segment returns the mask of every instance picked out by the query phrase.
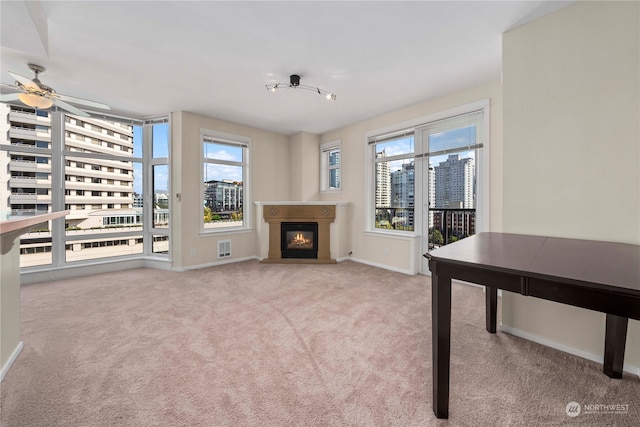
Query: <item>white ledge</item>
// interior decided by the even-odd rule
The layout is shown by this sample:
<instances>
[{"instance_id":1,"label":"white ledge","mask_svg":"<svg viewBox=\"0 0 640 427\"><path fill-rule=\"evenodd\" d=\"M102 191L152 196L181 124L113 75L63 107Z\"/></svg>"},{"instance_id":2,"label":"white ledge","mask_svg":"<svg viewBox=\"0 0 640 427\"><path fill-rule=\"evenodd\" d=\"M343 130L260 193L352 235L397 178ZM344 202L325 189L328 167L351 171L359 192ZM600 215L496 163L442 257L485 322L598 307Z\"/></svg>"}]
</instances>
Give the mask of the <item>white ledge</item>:
<instances>
[{"instance_id":1,"label":"white ledge","mask_svg":"<svg viewBox=\"0 0 640 427\"><path fill-rule=\"evenodd\" d=\"M69 209L64 211L59 211L34 215L26 215L22 216L18 215L14 216L8 215L6 220L0 220L0 234L6 234L12 232L18 231L22 233L27 231L27 229L40 224L69 214Z\"/></svg>"},{"instance_id":2,"label":"white ledge","mask_svg":"<svg viewBox=\"0 0 640 427\"><path fill-rule=\"evenodd\" d=\"M288 205L326 205L345 206L349 204L349 202L335 201L310 201L306 202L296 201L258 201L253 203L257 206L272 205L281 205L279 206Z\"/></svg>"}]
</instances>

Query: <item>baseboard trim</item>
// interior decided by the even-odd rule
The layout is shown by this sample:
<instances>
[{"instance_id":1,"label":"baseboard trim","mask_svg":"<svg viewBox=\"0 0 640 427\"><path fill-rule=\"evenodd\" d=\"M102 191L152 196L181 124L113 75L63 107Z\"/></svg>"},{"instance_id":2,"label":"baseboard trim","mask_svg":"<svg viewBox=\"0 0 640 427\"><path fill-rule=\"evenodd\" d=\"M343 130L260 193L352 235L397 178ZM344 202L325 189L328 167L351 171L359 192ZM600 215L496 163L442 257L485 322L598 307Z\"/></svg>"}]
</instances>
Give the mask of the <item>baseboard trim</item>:
<instances>
[{"instance_id":1,"label":"baseboard trim","mask_svg":"<svg viewBox=\"0 0 640 427\"><path fill-rule=\"evenodd\" d=\"M387 265L358 258L350 257L349 260L367 265L384 269L409 275L416 275L416 273L411 270L403 269Z\"/></svg>"},{"instance_id":2,"label":"baseboard trim","mask_svg":"<svg viewBox=\"0 0 640 427\"><path fill-rule=\"evenodd\" d=\"M23 341L20 341L12 353L7 361L2 368L0 372L0 381L1 383L6 374L9 370L21 352L23 348Z\"/></svg>"},{"instance_id":3,"label":"baseboard trim","mask_svg":"<svg viewBox=\"0 0 640 427\"><path fill-rule=\"evenodd\" d=\"M591 353L550 340L547 338L517 329L509 326L501 325L500 327L500 331L552 348L589 360L602 364L604 360L603 356ZM640 377L640 367L628 363L624 363L623 370L628 373Z\"/></svg>"},{"instance_id":4,"label":"baseboard trim","mask_svg":"<svg viewBox=\"0 0 640 427\"><path fill-rule=\"evenodd\" d=\"M241 262L249 260L261 260L256 256L250 256L246 257L229 259L221 261L217 261L209 263L190 266L184 267L173 267L172 270L177 272L181 272L217 266L221 265L234 263Z\"/></svg>"},{"instance_id":5,"label":"baseboard trim","mask_svg":"<svg viewBox=\"0 0 640 427\"><path fill-rule=\"evenodd\" d=\"M21 285L25 285L58 280L63 280L97 274L113 272L145 267L158 269L169 270L172 262L168 259L156 257L141 257L139 258L110 259L94 260L90 263L87 261L76 264L69 264L63 267L53 268L46 268L46 266L21 271Z\"/></svg>"}]
</instances>

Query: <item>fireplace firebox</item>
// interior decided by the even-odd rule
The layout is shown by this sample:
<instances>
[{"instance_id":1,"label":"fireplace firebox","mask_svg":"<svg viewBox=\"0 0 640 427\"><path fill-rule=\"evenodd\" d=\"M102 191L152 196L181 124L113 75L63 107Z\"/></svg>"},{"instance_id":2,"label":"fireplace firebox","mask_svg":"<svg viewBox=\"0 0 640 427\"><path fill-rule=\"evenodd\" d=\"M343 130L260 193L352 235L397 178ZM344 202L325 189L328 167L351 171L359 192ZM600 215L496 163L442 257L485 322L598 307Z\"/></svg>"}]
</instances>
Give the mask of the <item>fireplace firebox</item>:
<instances>
[{"instance_id":1,"label":"fireplace firebox","mask_svg":"<svg viewBox=\"0 0 640 427\"><path fill-rule=\"evenodd\" d=\"M281 246L282 258L302 258L317 259L318 249L318 223L304 222L281 222Z\"/></svg>"}]
</instances>

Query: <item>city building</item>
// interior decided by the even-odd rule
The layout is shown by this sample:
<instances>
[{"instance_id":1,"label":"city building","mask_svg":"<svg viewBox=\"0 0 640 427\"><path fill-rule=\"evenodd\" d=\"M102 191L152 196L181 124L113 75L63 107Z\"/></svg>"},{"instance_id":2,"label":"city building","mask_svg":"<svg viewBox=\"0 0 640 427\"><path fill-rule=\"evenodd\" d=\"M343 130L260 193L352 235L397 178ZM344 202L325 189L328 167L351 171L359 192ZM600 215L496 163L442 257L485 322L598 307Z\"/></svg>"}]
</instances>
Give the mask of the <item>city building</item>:
<instances>
[{"instance_id":1,"label":"city building","mask_svg":"<svg viewBox=\"0 0 640 427\"><path fill-rule=\"evenodd\" d=\"M383 208L387 208L391 207L391 193L390 188L391 184L389 163L384 161L376 163L376 180L375 184L376 188L375 195L375 203L376 209ZM386 157L386 151L382 150L381 152L376 153L376 158L380 159Z\"/></svg>"},{"instance_id":2,"label":"city building","mask_svg":"<svg viewBox=\"0 0 640 427\"><path fill-rule=\"evenodd\" d=\"M390 174L391 192L391 205L394 211L393 220L394 224L394 228L398 229L413 230L415 221L414 216L415 196L415 165L413 161L409 163L403 164L400 170L395 171Z\"/></svg>"},{"instance_id":3,"label":"city building","mask_svg":"<svg viewBox=\"0 0 640 427\"><path fill-rule=\"evenodd\" d=\"M463 238L475 234L476 222L475 201L476 197L475 188L475 162L473 158L460 158L459 154L450 154L447 160L434 167L430 175L434 187L432 195L433 199L433 206L430 210L429 227L433 227L441 232L444 244L448 243L455 239Z\"/></svg>"},{"instance_id":4,"label":"city building","mask_svg":"<svg viewBox=\"0 0 640 427\"><path fill-rule=\"evenodd\" d=\"M435 208L475 208L475 162L473 158L466 158L460 159L458 154L450 154L446 160L435 167Z\"/></svg>"},{"instance_id":5,"label":"city building","mask_svg":"<svg viewBox=\"0 0 640 427\"><path fill-rule=\"evenodd\" d=\"M76 235L83 238L73 242L66 242L66 261L97 258L97 251L109 250L109 256L136 254L142 252L142 238L138 237L124 239L99 236L117 228L142 229L143 220L141 195L134 196L134 162L106 159L104 155L133 157L133 126L113 121L65 115L65 151L83 153L77 157L66 156L64 168L65 209L71 212L64 218L67 237ZM15 149L0 151L0 181L7 184L0 185L0 210L17 214L33 212L51 212L52 166L51 157L33 153L30 148L51 149L51 120L49 112L15 105L0 104L0 132L8 137L3 143ZM21 267L51 263L51 233L48 226L42 226L21 237ZM157 221L168 223L167 194L157 196L164 199L165 209L154 212ZM88 232L94 237L90 240L86 239ZM86 155L96 153L95 158Z\"/></svg>"},{"instance_id":6,"label":"city building","mask_svg":"<svg viewBox=\"0 0 640 427\"><path fill-rule=\"evenodd\" d=\"M209 207L213 212L220 213L229 213L238 211L242 211L243 189L242 183L228 180L209 180L204 183L206 207Z\"/></svg>"},{"instance_id":7,"label":"city building","mask_svg":"<svg viewBox=\"0 0 640 427\"><path fill-rule=\"evenodd\" d=\"M428 228L430 229L434 227L434 220L432 208L436 207L435 206L435 168L430 165L428 171L428 204L429 208L428 213Z\"/></svg>"},{"instance_id":8,"label":"city building","mask_svg":"<svg viewBox=\"0 0 640 427\"><path fill-rule=\"evenodd\" d=\"M329 174L329 188L336 189L340 188L340 171L339 167L340 163L340 150L332 150L329 154L328 162L330 167Z\"/></svg>"}]
</instances>

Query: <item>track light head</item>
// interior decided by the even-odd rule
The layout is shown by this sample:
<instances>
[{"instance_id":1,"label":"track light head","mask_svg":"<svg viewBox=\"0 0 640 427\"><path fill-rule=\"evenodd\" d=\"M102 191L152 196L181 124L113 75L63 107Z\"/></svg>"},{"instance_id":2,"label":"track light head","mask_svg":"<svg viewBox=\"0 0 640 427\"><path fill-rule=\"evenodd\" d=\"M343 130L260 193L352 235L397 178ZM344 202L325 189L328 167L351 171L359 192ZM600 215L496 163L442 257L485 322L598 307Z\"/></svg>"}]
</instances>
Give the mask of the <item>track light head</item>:
<instances>
[{"instance_id":1,"label":"track light head","mask_svg":"<svg viewBox=\"0 0 640 427\"><path fill-rule=\"evenodd\" d=\"M267 84L266 87L268 91L274 92L278 89L282 89L287 88L295 89L299 88L313 91L324 97L328 100L336 100L336 95L327 91L321 89L317 87L302 85L300 83L300 76L296 74L292 74L290 77L289 84L277 83Z\"/></svg>"}]
</instances>

